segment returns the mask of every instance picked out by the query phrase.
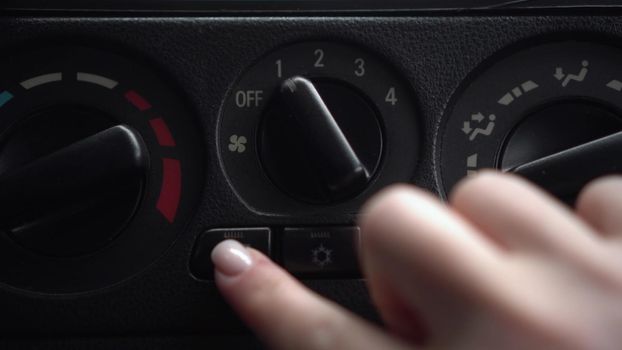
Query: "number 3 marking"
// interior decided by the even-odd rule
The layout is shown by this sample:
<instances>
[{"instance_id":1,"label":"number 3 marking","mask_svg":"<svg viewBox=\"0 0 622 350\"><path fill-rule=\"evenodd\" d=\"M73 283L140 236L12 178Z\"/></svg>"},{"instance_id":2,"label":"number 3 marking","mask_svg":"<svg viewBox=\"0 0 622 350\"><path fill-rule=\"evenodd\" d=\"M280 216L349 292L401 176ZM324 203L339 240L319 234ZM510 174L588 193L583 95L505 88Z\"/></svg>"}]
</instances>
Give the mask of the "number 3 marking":
<instances>
[{"instance_id":1,"label":"number 3 marking","mask_svg":"<svg viewBox=\"0 0 622 350\"><path fill-rule=\"evenodd\" d=\"M359 77L363 77L364 76L366 72L365 67L365 63L364 59L360 58L357 58L354 62L356 68L354 72L355 75Z\"/></svg>"}]
</instances>

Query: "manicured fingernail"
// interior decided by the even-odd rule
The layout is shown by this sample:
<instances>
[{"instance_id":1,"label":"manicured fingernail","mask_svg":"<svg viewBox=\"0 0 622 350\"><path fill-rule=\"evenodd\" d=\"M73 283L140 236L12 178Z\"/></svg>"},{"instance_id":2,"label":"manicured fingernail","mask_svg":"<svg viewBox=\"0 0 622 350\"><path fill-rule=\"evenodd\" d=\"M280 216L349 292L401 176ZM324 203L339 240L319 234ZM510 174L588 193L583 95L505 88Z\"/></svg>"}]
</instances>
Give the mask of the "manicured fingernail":
<instances>
[{"instance_id":1,"label":"manicured fingernail","mask_svg":"<svg viewBox=\"0 0 622 350\"><path fill-rule=\"evenodd\" d=\"M253 263L252 259L247 249L240 243L234 240L227 240L220 243L212 250L211 257L213 263L216 269L221 273L230 276L235 276L240 274L249 269Z\"/></svg>"}]
</instances>

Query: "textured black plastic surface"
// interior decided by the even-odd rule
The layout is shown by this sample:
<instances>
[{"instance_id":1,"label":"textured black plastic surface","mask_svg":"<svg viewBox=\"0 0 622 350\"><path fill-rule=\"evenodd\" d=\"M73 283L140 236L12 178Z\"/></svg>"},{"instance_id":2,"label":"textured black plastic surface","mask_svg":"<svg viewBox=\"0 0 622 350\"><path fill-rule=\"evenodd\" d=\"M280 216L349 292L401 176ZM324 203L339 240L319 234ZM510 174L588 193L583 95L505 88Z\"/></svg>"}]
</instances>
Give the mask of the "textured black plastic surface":
<instances>
[{"instance_id":1,"label":"textured black plastic surface","mask_svg":"<svg viewBox=\"0 0 622 350\"><path fill-rule=\"evenodd\" d=\"M424 130L419 168L412 180L420 186L438 192L438 182L434 172L437 152L434 140L445 105L460 82L483 60L509 45L544 35L551 37L612 37L613 42L622 42L622 17L540 17L527 15L516 17L488 17L286 18L6 18L0 18L0 45L3 53L39 45L66 43L93 45L128 54L157 68L180 92L204 128L207 169L202 201L191 224L170 250L141 274L119 285L100 291L68 297L22 294L8 288L0 289L0 338L34 338L57 337L62 340L33 342L54 348L70 337L82 338L63 348L85 346L90 336L98 347L116 340L102 341L105 336L116 337L120 344L135 341L136 347L158 341L149 339L149 335L172 335L197 334L197 338L180 338L180 347L191 344L214 345L226 335L244 331L211 283L196 281L189 273L188 263L194 241L201 232L216 227L341 224L354 221L354 214L333 214L330 209L307 217L265 217L249 211L231 191L218 164L215 143L216 122L221 104L231 86L243 71L261 55L278 46L302 40L318 39L350 42L367 47L383 56L396 67L413 86L420 106L420 126ZM313 289L368 317L374 316L362 280L323 280L307 282ZM19 347L23 340L3 340L0 345ZM206 338L211 334L220 334L213 344ZM172 347L175 342L169 339L163 347Z\"/></svg>"},{"instance_id":2,"label":"textured black plastic surface","mask_svg":"<svg viewBox=\"0 0 622 350\"><path fill-rule=\"evenodd\" d=\"M508 9L531 8L557 8L613 6L619 5L618 0L525 0L521 1L511 0L386 0L382 1L372 0L207 0L63 0L57 0L52 2L44 0L5 0L5 7L12 9L34 9L55 10L59 9L104 10L165 11L208 11L212 12L231 11L258 12L283 11L293 12L322 11L354 11L358 12L390 9L395 10L451 11L477 9Z\"/></svg>"}]
</instances>

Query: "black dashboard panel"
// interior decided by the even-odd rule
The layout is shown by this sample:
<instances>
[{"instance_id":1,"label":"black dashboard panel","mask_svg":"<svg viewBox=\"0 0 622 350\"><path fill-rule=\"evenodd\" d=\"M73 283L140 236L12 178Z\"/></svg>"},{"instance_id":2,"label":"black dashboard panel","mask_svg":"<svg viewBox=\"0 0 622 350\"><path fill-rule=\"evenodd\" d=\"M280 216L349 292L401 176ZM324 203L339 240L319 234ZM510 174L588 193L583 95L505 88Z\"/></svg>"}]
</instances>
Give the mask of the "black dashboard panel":
<instances>
[{"instance_id":1,"label":"black dashboard panel","mask_svg":"<svg viewBox=\"0 0 622 350\"><path fill-rule=\"evenodd\" d=\"M243 348L258 346L221 298L212 281L193 276L190 262L198 236L211 229L268 227L272 229L276 259L284 257L283 237L287 228L350 226L356 223L358 205L372 193L365 193L349 204L333 203L306 210L271 212L257 210L247 204L228 179L218 151L228 143L219 144L218 126L227 100L244 74L262 58L279 49L303 42L331 42L361 48L392 68L402 78L417 113L404 118L416 118L418 125L416 167L406 175L400 175L393 181L408 181L444 197L445 193L441 170L441 141L447 116L459 95L469 87L472 80L500 59L527 48L550 42L595 42L614 47L622 46L622 17L612 8L605 14L598 9L579 11L572 9L543 14L534 9L521 12L403 14L376 12L369 15L302 15L298 13L262 16L192 14L151 16L136 14L93 15L88 12L54 14L46 11L16 11L15 7L30 7L9 2L7 8L14 8L0 17L0 61L46 48L67 49L83 47L106 51L130 59L153 72L184 104L198 133L202 172L201 185L191 189L199 195L188 218L172 243L160 250L159 256L129 278L119 278L103 287L82 291L60 292L3 284L0 290L0 345L17 348L32 345L42 348L206 348L228 346ZM301 275L304 282L313 289L368 318L377 320L366 291L364 281L354 275ZM491 87L496 98L514 86L510 82ZM31 1L33 7L50 8L48 3ZM138 244L134 252L142 254Z\"/></svg>"},{"instance_id":2,"label":"black dashboard panel","mask_svg":"<svg viewBox=\"0 0 622 350\"><path fill-rule=\"evenodd\" d=\"M221 13L250 12L257 13L284 12L290 15L312 12L340 12L345 14L379 12L410 12L414 11L439 12L459 12L483 10L491 10L577 8L608 8L620 6L616 0L595 0L587 2L583 0L440 0L389 0L380 2L372 0L234 0L230 1L216 0L134 0L130 1L116 0L60 0L51 2L44 0L6 0L4 8L11 10L42 11L55 11L76 12L88 10L119 12L127 11L136 12L186 12L193 13L202 12Z\"/></svg>"}]
</instances>

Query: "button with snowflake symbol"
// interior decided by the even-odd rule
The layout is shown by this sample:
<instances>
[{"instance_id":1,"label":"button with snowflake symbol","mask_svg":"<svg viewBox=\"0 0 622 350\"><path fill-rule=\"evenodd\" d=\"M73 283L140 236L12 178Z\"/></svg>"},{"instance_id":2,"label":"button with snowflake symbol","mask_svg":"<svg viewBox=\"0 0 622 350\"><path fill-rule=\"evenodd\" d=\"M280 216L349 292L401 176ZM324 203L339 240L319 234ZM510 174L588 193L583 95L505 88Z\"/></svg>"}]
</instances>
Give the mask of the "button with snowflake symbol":
<instances>
[{"instance_id":1,"label":"button with snowflake symbol","mask_svg":"<svg viewBox=\"0 0 622 350\"><path fill-rule=\"evenodd\" d=\"M319 277L355 277L359 276L357 253L359 241L359 227L304 227L302 228L285 228L283 234L282 249L283 265L289 271L297 275Z\"/></svg>"}]
</instances>

